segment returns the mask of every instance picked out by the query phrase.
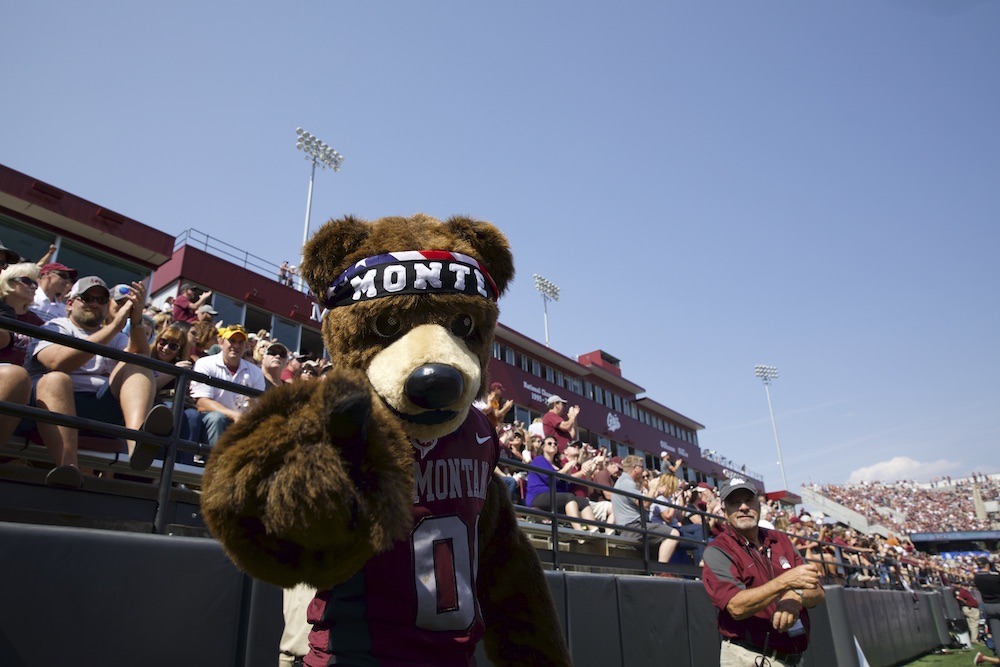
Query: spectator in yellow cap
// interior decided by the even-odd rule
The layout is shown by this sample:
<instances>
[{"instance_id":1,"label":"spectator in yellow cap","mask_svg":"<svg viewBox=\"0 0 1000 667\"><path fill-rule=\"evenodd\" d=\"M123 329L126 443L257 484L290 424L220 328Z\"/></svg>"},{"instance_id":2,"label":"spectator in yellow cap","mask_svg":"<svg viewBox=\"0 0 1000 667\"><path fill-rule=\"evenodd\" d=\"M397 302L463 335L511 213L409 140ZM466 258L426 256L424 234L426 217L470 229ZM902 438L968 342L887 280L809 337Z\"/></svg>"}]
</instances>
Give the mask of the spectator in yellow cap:
<instances>
[{"instance_id":1,"label":"spectator in yellow cap","mask_svg":"<svg viewBox=\"0 0 1000 667\"><path fill-rule=\"evenodd\" d=\"M194 370L213 378L225 380L261 391L265 390L265 378L260 368L244 358L249 336L241 325L229 325L219 331L221 349L219 353L200 358L195 363ZM228 425L237 421L250 404L249 397L229 390L220 389L201 382L191 382L191 395L195 400L203 424L203 437L209 446L214 446Z\"/></svg>"}]
</instances>

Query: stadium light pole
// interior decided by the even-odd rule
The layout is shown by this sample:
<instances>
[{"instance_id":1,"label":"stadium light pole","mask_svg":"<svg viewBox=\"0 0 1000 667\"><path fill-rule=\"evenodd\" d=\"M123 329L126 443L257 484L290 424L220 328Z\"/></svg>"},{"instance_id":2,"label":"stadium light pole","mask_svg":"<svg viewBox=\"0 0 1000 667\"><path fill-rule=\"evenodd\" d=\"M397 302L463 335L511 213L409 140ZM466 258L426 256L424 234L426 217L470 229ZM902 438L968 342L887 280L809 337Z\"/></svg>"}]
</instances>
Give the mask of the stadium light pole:
<instances>
[{"instance_id":1,"label":"stadium light pole","mask_svg":"<svg viewBox=\"0 0 1000 667\"><path fill-rule=\"evenodd\" d=\"M296 148L306 153L306 159L312 162L308 191L303 240L303 252L300 257L298 285L301 291L303 287L301 272L302 261L304 258L304 247L308 240L310 228L311 208L316 167L323 169L331 168L334 172L339 171L344 157L337 151L301 128L297 128L296 132L297 136Z\"/></svg>"},{"instance_id":2,"label":"stadium light pole","mask_svg":"<svg viewBox=\"0 0 1000 667\"><path fill-rule=\"evenodd\" d=\"M783 491L789 491L783 463L783 459L772 404L769 388L770 382L778 377L778 372L776 367L767 365L756 365L755 370L756 376L762 379L766 393L771 421L778 454L778 462L784 487Z\"/></svg>"},{"instance_id":3,"label":"stadium light pole","mask_svg":"<svg viewBox=\"0 0 1000 667\"><path fill-rule=\"evenodd\" d=\"M535 289L541 293L543 300L545 335L546 346L550 347L547 311L547 302L550 300L555 301L559 301L559 287L553 283L538 274L534 274L534 281Z\"/></svg>"}]
</instances>

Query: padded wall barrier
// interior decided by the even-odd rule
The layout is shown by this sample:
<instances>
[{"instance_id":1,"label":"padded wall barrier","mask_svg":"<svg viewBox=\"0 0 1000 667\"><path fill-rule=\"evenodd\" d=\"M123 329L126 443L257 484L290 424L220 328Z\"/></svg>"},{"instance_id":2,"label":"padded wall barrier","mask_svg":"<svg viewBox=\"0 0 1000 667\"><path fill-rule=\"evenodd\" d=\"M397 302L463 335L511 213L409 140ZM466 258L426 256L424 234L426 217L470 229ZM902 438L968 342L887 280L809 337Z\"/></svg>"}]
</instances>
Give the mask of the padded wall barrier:
<instances>
[{"instance_id":1,"label":"padded wall barrier","mask_svg":"<svg viewBox=\"0 0 1000 667\"><path fill-rule=\"evenodd\" d=\"M840 589L827 590L828 599L834 590L838 590L844 601L848 622L846 628L839 628L834 640L839 642L838 651L847 652L855 636L871 666L896 664L912 659L948 642L947 628L944 624L944 608L940 593L914 593L903 591Z\"/></svg>"},{"instance_id":2,"label":"padded wall barrier","mask_svg":"<svg viewBox=\"0 0 1000 667\"><path fill-rule=\"evenodd\" d=\"M8 523L0 523L0 571L2 575L0 614L0 664L10 667L80 664L121 665L237 665L243 654L240 623L245 578L231 565L216 542L205 539Z\"/></svg>"},{"instance_id":3,"label":"padded wall barrier","mask_svg":"<svg viewBox=\"0 0 1000 667\"><path fill-rule=\"evenodd\" d=\"M246 656L243 664L247 667L274 667L277 663L277 650L284 625L282 610L283 593L282 588L253 579L249 604L246 609L247 619L245 640Z\"/></svg>"},{"instance_id":4,"label":"padded wall barrier","mask_svg":"<svg viewBox=\"0 0 1000 667\"><path fill-rule=\"evenodd\" d=\"M719 665L721 641L717 629L717 622L718 612L712 604L700 581L689 581L684 583L686 594L686 607L688 618L688 642L691 667L701 667L707 665Z\"/></svg>"},{"instance_id":5,"label":"padded wall barrier","mask_svg":"<svg viewBox=\"0 0 1000 667\"><path fill-rule=\"evenodd\" d=\"M825 602L809 611L811 624L810 643L806 653L806 663L812 667L861 667L854 644L849 615L844 596L844 589L840 587L825 588Z\"/></svg>"},{"instance_id":6,"label":"padded wall barrier","mask_svg":"<svg viewBox=\"0 0 1000 667\"><path fill-rule=\"evenodd\" d=\"M661 667L665 665L691 665L691 654L688 643L685 639L688 635L687 590L682 582L668 579L633 576L617 576L619 621L622 663L626 667Z\"/></svg>"},{"instance_id":7,"label":"padded wall barrier","mask_svg":"<svg viewBox=\"0 0 1000 667\"><path fill-rule=\"evenodd\" d=\"M280 588L252 581L234 569L214 540L0 522L0 664L9 667L62 664L143 665L168 667L205 664L239 667L274 666L282 624ZM681 582L664 578L549 571L545 573L576 665L635 667L671 664L697 666L718 664L719 650L716 615L700 582ZM855 637L872 667L897 664L948 643L946 594L830 588L826 592L826 603L811 612L813 629L808 661L811 667L858 667ZM491 667L480 649L480 665Z\"/></svg>"}]
</instances>

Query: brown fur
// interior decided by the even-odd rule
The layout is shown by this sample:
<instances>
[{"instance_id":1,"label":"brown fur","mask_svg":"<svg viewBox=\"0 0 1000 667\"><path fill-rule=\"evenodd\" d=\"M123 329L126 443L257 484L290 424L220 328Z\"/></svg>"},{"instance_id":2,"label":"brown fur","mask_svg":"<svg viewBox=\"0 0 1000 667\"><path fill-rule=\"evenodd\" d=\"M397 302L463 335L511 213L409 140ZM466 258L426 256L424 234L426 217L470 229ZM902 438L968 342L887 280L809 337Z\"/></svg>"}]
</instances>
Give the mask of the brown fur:
<instances>
[{"instance_id":1,"label":"brown fur","mask_svg":"<svg viewBox=\"0 0 1000 667\"><path fill-rule=\"evenodd\" d=\"M234 562L253 576L286 587L302 581L323 588L348 580L373 555L410 536L413 495L413 451L404 421L392 413L372 387L365 372L373 358L393 343L375 333L372 323L390 313L404 322L402 335L425 323L448 328L457 315L471 315L476 331L457 341L479 359L479 395L485 394L487 368L498 312L496 304L480 297L442 294L390 296L330 310L323 322L324 341L334 366L322 382L297 382L268 392L241 420L229 428L213 452L205 472L202 507L206 522ZM505 487L494 478L479 523L480 569L478 576L480 604L487 627L485 640L488 653L496 665L570 665L570 660L539 561L517 524ZM350 264L379 253L409 250L450 250L479 258L503 294L515 272L507 240L494 226L459 216L443 223L420 213L410 218L385 218L369 223L350 217L326 223L306 245L302 271L314 294L321 294Z\"/></svg>"}]
</instances>

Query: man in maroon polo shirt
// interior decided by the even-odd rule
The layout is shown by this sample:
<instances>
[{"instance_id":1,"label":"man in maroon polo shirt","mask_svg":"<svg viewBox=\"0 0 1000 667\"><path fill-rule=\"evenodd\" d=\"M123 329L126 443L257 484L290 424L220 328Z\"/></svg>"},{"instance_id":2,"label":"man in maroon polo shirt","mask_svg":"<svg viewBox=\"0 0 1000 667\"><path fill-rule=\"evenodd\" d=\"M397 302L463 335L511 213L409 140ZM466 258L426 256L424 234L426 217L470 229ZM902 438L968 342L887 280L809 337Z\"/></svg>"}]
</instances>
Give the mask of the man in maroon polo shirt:
<instances>
[{"instance_id":1,"label":"man in maroon polo shirt","mask_svg":"<svg viewBox=\"0 0 1000 667\"><path fill-rule=\"evenodd\" d=\"M549 410L543 417L543 426L545 437L554 437L557 441L558 449L560 453L564 452L568 443L577 438L577 417L581 408L575 405L569 408L565 420L562 415L567 405L566 400L557 395L550 395L547 400Z\"/></svg>"},{"instance_id":2,"label":"man in maroon polo shirt","mask_svg":"<svg viewBox=\"0 0 1000 667\"><path fill-rule=\"evenodd\" d=\"M202 306L207 304L212 295L212 291L206 291L199 287L191 283L185 283L181 289L179 295L175 297L173 302L172 317L175 322L187 322L193 324L199 320L198 313L198 309Z\"/></svg>"},{"instance_id":3,"label":"man in maroon polo shirt","mask_svg":"<svg viewBox=\"0 0 1000 667\"><path fill-rule=\"evenodd\" d=\"M752 666L763 654L774 667L799 665L808 644L810 626L807 608L820 604L824 598L818 565L805 563L786 536L758 526L760 507L757 491L752 483L738 476L724 481L719 490L727 523L704 551L703 584L714 606L719 609L718 628L722 639L720 666Z\"/></svg>"}]
</instances>

